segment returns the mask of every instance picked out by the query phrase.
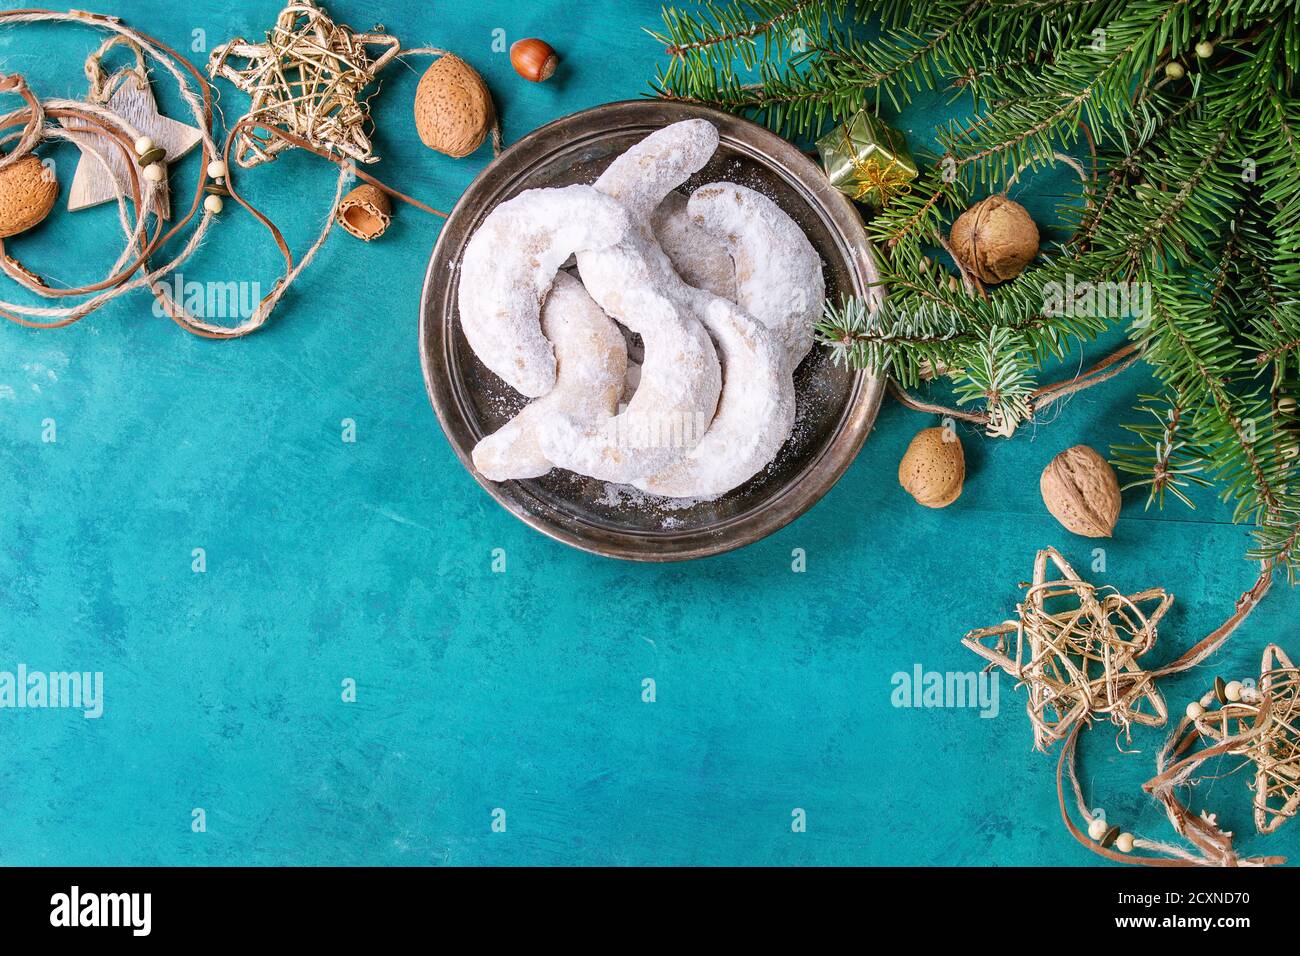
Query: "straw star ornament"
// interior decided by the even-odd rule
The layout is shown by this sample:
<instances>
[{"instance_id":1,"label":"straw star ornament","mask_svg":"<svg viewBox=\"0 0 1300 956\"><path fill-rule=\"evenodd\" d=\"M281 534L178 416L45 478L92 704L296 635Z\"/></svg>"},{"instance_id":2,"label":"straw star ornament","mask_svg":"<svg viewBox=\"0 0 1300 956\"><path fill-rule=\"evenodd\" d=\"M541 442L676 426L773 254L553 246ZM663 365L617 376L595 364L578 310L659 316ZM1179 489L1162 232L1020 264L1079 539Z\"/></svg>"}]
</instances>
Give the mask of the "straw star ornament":
<instances>
[{"instance_id":1,"label":"straw star ornament","mask_svg":"<svg viewBox=\"0 0 1300 956\"><path fill-rule=\"evenodd\" d=\"M366 103L358 95L399 52L399 39L379 32L357 33L331 20L324 10L308 0L295 0L281 11L265 43L255 44L238 37L213 49L207 69L212 78L223 77L252 97L245 119L258 125L241 131L236 140L236 163L247 169L271 160L292 144L268 131L273 127L289 132L334 155L365 163L376 162L365 126L370 116ZM373 59L368 47L382 48Z\"/></svg>"},{"instance_id":2,"label":"straw star ornament","mask_svg":"<svg viewBox=\"0 0 1300 956\"><path fill-rule=\"evenodd\" d=\"M1017 606L1017 619L969 632L961 642L1029 688L1027 711L1033 726L1035 747L1044 751L1068 735L1075 725L1096 715L1107 715L1113 723L1126 729L1131 725L1162 726L1168 718L1167 707L1154 682L1155 673L1144 671L1137 661L1155 645L1158 623L1174 601L1162 588L1151 588L1129 596L1085 582L1054 548L1039 550L1024 601ZM1014 657L1008 653L1009 637L1015 635ZM1049 561L1058 575L1049 580Z\"/></svg>"},{"instance_id":3,"label":"straw star ornament","mask_svg":"<svg viewBox=\"0 0 1300 956\"><path fill-rule=\"evenodd\" d=\"M1208 752L1244 757L1254 764L1254 820L1259 833L1272 833L1300 810L1300 672L1281 648L1271 644L1264 650L1258 682L1253 688L1237 682L1216 681L1215 689L1189 707L1188 716L1200 738L1209 745ZM1196 754L1196 766L1204 762L1207 751Z\"/></svg>"}]
</instances>

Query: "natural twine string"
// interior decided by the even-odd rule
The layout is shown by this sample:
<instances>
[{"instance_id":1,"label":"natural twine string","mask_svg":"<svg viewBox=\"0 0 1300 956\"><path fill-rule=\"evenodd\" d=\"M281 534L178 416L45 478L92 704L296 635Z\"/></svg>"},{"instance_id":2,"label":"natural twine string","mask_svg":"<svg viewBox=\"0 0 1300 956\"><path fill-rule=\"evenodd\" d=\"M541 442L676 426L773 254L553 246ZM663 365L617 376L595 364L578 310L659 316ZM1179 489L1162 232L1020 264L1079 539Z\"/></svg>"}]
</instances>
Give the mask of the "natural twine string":
<instances>
[{"instance_id":1,"label":"natural twine string","mask_svg":"<svg viewBox=\"0 0 1300 956\"><path fill-rule=\"evenodd\" d=\"M10 152L0 158L0 170L7 168L32 151L41 139L44 125L44 111L39 101L31 92L22 76L17 74L0 74L0 93L14 93L22 97L27 104L28 118L18 143Z\"/></svg>"},{"instance_id":2,"label":"natural twine string","mask_svg":"<svg viewBox=\"0 0 1300 956\"><path fill-rule=\"evenodd\" d=\"M1080 731L1098 716L1106 716L1126 733L1133 723L1159 727L1167 720L1167 709L1155 685L1158 679L1196 667L1218 651L1270 588L1273 563L1265 562L1256 584L1239 598L1234 615L1175 660L1146 672L1137 667L1137 658L1155 645L1156 625L1174 599L1158 587L1126 597L1084 582L1054 548L1039 551L1025 601L1017 607L1019 619L968 633L962 643L1029 687L1028 709L1037 749L1045 750L1058 740L1064 741L1057 769L1058 800L1066 829L1085 847L1113 861L1148 866L1208 866L1273 865L1283 857L1239 858L1233 849L1231 835L1221 830L1212 815L1197 816L1176 798L1172 788L1186 781L1201 762L1227 750L1210 748L1200 753L1197 765L1165 769L1167 743L1157 764L1162 774L1144 788L1162 802L1176 831L1193 845L1194 850L1137 837L1133 845L1150 855L1123 854L1092 839L1077 826L1069 812L1066 796L1067 784L1082 818L1092 820L1096 813L1086 802L1077 774L1077 744ZM1046 602L1069 595L1079 598L1078 609L1051 611ZM1300 767L1299 749L1284 760L1272 762L1271 769ZM1016 633L1016 657L1007 654L1007 634ZM1148 600L1158 600L1157 608L1148 615L1138 605ZM1047 579L1048 561L1061 573L1058 580ZM1300 716L1300 704L1295 704L1289 715ZM1286 684L1293 696L1300 683ZM1269 786L1270 797L1281 792L1277 786ZM1296 733L1293 719L1286 724ZM996 637L992 647L983 642Z\"/></svg>"},{"instance_id":3,"label":"natural twine string","mask_svg":"<svg viewBox=\"0 0 1300 956\"><path fill-rule=\"evenodd\" d=\"M138 88L143 89L148 85L148 73L142 48L129 37L119 34L108 38L93 52L87 58L84 71L89 83L89 100L94 103L107 104L119 84L125 80L127 72L134 74ZM113 48L119 45L125 46L133 53L136 63L135 69L123 72L110 77L101 69L102 58Z\"/></svg>"},{"instance_id":4,"label":"natural twine string","mask_svg":"<svg viewBox=\"0 0 1300 956\"><path fill-rule=\"evenodd\" d=\"M284 272L245 322L233 328L215 325L197 317L172 298L162 278L180 267L201 244L216 215L206 211L178 254L161 267L149 268L149 256L185 228L202 207L208 162L220 154L228 161L233 141L259 124L246 116L231 129L221 150L212 137L212 89L199 71L175 50L146 34L125 26L118 18L73 10L65 13L40 9L0 11L0 23L75 22L116 34L87 59L86 74L97 73L99 61L111 46L124 42L143 59L159 63L173 78L201 133L206 150L190 210L164 234L158 217L153 234L146 242L142 231L155 185L139 178L132 144L139 134L124 119L91 103L56 100L40 101L31 94L21 76L0 77L0 92L18 92L28 105L4 118L9 126L25 120L23 131L13 149L0 160L0 169L28 154L46 138L66 138L64 130L44 125L45 116L83 119L91 134L105 139L125 152L130 179L130 199L136 210L136 227L130 228L125 213L125 192L115 183L119 215L129 239L118 264L137 248L140 255L102 282L77 288L54 289L40 276L5 253L0 241L0 268L30 291L47 298L100 293L74 307L41 308L0 301L0 315L29 328L58 328L72 324L117 297L142 286L151 290L168 316L187 331L206 338L240 338L263 326L292 283L317 254L331 230L344 185L354 175L380 188L394 198L437 216L446 214L393 189L305 139L281 130L268 131L278 139L340 164L339 180L330 212L314 242L297 262L275 223L240 196L228 171L225 184L232 198L251 213L270 232L285 263ZM97 162L105 163L105 156L90 148ZM93 100L97 82L91 78ZM27 316L53 320L39 322Z\"/></svg>"}]
</instances>

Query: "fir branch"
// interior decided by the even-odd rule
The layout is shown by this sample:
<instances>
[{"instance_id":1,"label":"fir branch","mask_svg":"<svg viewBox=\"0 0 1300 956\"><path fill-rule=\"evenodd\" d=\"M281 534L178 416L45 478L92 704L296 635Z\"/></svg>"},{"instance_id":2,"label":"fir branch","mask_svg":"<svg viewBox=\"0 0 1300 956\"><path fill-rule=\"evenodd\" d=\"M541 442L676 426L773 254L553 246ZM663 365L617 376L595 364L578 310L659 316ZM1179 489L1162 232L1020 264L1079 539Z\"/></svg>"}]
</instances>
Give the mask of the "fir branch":
<instances>
[{"instance_id":1,"label":"fir branch","mask_svg":"<svg viewBox=\"0 0 1300 956\"><path fill-rule=\"evenodd\" d=\"M788 23L764 24L775 12L804 17L812 6L770 0L745 23L713 16L721 43L673 56L655 84L661 94L736 109L788 134L817 132L875 98L902 108L918 90L944 88L971 98L974 116L938 131L942 154L868 223L890 299L879 310L857 299L829 307L817 331L839 362L898 379L893 389L915 408L943 408L903 392L941 367L960 402L984 411L945 410L992 427L1013 425L1073 386L1033 387L1038 372L1108 329L1126 327L1133 347L1165 387L1159 395L1143 397L1130 443L1114 448L1117 468L1158 507L1169 496L1190 505L1192 488L1213 483L1234 506L1234 518L1255 523L1252 556L1293 576L1300 570L1300 483L1296 479L1298 425L1282 400L1300 393L1300 174L1300 7L1290 0L936 0L863 0L843 9L866 30L818 11L817 43L787 57ZM1093 155L1093 177L1084 183L1087 207L1065 210L1074 236L1018 278L967 296L939 260L953 219L979 194L1005 189L1013 176L1078 148L1083 134ZM1061 287L1147 290L1145 308L1058 308ZM770 54L745 78L721 53L749 65L758 44L775 42ZM1079 384L1107 377L1134 359L1129 353ZM678 18L675 30L688 43L699 24ZM1192 50L1200 40L1214 40L1213 51ZM741 17L738 1L726 16Z\"/></svg>"},{"instance_id":2,"label":"fir branch","mask_svg":"<svg viewBox=\"0 0 1300 956\"><path fill-rule=\"evenodd\" d=\"M1153 503L1163 508L1165 492L1172 494L1188 507L1194 509L1195 505L1184 490L1191 486L1207 486L1211 483L1203 474L1202 450L1189 445L1185 436L1185 399L1179 392L1163 396L1139 396L1143 403L1137 410L1155 421L1121 426L1138 437L1138 443L1112 446L1112 462L1120 473L1136 475L1135 479L1121 486L1121 490L1139 487L1148 487L1147 510Z\"/></svg>"},{"instance_id":3,"label":"fir branch","mask_svg":"<svg viewBox=\"0 0 1300 956\"><path fill-rule=\"evenodd\" d=\"M734 6L724 13L718 7L711 7L713 14L713 24L695 32L698 38L682 42L668 42L664 52L671 56L680 56L691 50L697 50L712 46L726 46L743 41L748 41L761 34L765 34L779 24L815 8L826 8L826 4L820 0L799 0L792 6L785 9L775 9L764 19L745 22L749 12L738 6ZM744 21L744 26L727 26Z\"/></svg>"}]
</instances>

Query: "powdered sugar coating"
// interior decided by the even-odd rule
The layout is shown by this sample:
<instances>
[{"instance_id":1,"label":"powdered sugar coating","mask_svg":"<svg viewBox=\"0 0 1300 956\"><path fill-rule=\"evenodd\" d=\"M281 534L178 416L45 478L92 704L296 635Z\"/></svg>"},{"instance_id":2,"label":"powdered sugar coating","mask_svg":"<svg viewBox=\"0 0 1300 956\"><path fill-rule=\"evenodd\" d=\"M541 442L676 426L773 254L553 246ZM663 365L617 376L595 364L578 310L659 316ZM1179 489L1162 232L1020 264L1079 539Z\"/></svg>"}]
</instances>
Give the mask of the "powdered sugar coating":
<instances>
[{"instance_id":1,"label":"powdered sugar coating","mask_svg":"<svg viewBox=\"0 0 1300 956\"><path fill-rule=\"evenodd\" d=\"M687 284L733 301L737 298L735 266L730 253L722 241L695 224L689 216L687 198L678 191L669 193L655 210L651 220L652 231L656 240L669 259L675 271Z\"/></svg>"},{"instance_id":2,"label":"powdered sugar coating","mask_svg":"<svg viewBox=\"0 0 1300 956\"><path fill-rule=\"evenodd\" d=\"M537 440L540 424L555 414L565 414L582 423L615 414L627 370L627 351L623 334L587 293L580 281L565 272L558 272L541 311L541 329L554 347L557 366L555 386L545 395L533 401L502 428L481 440L472 451L473 462L481 474L492 481L540 477L553 467Z\"/></svg>"},{"instance_id":3,"label":"powdered sugar coating","mask_svg":"<svg viewBox=\"0 0 1300 956\"><path fill-rule=\"evenodd\" d=\"M668 468L632 483L637 487L653 494L679 498L714 499L745 482L772 461L791 432L795 417L795 394L788 353L775 334L731 302L703 291L699 294L706 324L721 352L724 382L716 416L698 445Z\"/></svg>"},{"instance_id":4,"label":"powdered sugar coating","mask_svg":"<svg viewBox=\"0 0 1300 956\"><path fill-rule=\"evenodd\" d=\"M556 370L553 348L540 329L540 307L563 261L576 251L613 246L631 230L627 211L610 197L588 186L574 185L561 188L528 190L494 208L475 232L462 257L458 299L461 326L472 349L490 370L527 397L543 396L555 386Z\"/></svg>"},{"instance_id":5,"label":"powdered sugar coating","mask_svg":"<svg viewBox=\"0 0 1300 956\"><path fill-rule=\"evenodd\" d=\"M695 191L688 202L688 215L701 229L722 241L730 252L736 267L736 301L757 320L777 334L789 353L791 368L796 367L812 347L814 327L822 312L826 296L821 259L797 223L773 201L755 190L731 182L706 184Z\"/></svg>"},{"instance_id":6,"label":"powdered sugar coating","mask_svg":"<svg viewBox=\"0 0 1300 956\"><path fill-rule=\"evenodd\" d=\"M634 226L639 227L647 238L653 238L650 225L652 215L667 195L705 165L718 147L720 137L715 127L704 119L693 119L672 124L651 134L614 159L593 185L596 189L618 201L627 211Z\"/></svg>"},{"instance_id":7,"label":"powdered sugar coating","mask_svg":"<svg viewBox=\"0 0 1300 956\"><path fill-rule=\"evenodd\" d=\"M704 435L716 409L721 388L721 370L713 344L700 321L701 293L683 282L651 233L650 216L665 196L705 165L718 144L717 130L705 120L688 120L658 130L614 160L594 186L626 205L634 226L620 243L608 248L578 251L577 260L580 276L593 298L609 314L642 337L645 353L638 388L622 414L585 424L565 415L544 424L540 438L544 454L557 465L606 481L627 483L664 469L690 451Z\"/></svg>"}]
</instances>

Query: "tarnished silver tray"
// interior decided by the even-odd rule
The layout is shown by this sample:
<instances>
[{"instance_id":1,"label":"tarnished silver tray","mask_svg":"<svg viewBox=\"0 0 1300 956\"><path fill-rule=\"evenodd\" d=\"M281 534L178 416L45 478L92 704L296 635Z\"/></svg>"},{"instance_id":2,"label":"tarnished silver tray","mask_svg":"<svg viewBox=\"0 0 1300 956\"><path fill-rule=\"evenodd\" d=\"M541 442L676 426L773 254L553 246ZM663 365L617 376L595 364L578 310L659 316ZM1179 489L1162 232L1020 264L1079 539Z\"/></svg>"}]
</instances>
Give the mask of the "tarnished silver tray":
<instances>
[{"instance_id":1,"label":"tarnished silver tray","mask_svg":"<svg viewBox=\"0 0 1300 956\"><path fill-rule=\"evenodd\" d=\"M646 561L684 560L716 554L754 542L786 525L813 505L844 472L864 442L876 416L884 388L881 380L835 366L824 348L815 348L795 373L798 407L795 431L772 464L750 481L714 502L683 504L556 469L539 479L495 483L476 473L470 455L478 440L501 426L527 402L487 370L469 348L458 323L456 289L462 252L471 235L492 207L528 188L593 182L614 157L654 130L686 118L703 117L719 128L721 145L710 164L682 189L688 193L702 183L726 179L749 186L771 197L800 224L824 259L827 296L878 295L876 266L857 211L845 197L830 186L819 167L793 145L749 121L708 109L657 100L614 102L568 116L536 130L506 150L469 186L445 223L429 264L422 296L420 338L423 371L430 399L448 439L462 463L497 501L526 524L565 544L609 557Z\"/></svg>"}]
</instances>

